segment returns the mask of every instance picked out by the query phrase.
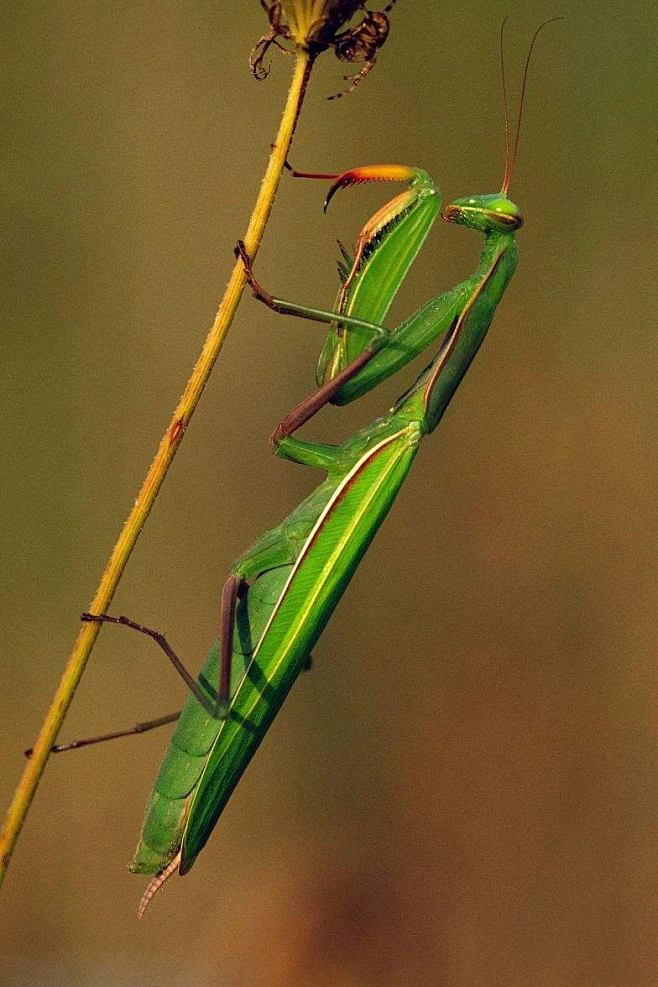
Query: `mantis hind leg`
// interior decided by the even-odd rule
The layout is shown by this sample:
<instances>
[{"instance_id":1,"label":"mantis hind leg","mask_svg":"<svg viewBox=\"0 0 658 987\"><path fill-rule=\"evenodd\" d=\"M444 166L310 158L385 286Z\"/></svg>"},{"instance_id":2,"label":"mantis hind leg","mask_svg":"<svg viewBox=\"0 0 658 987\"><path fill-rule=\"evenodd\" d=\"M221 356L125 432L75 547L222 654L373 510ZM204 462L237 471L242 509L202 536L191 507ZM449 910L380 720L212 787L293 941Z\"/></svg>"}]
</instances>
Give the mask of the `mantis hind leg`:
<instances>
[{"instance_id":1,"label":"mantis hind leg","mask_svg":"<svg viewBox=\"0 0 658 987\"><path fill-rule=\"evenodd\" d=\"M214 718L222 719L226 717L229 701L232 644L236 607L244 581L240 576L232 572L224 586L221 599L221 615L219 689L216 695L211 697L192 676L162 633L138 623L123 615L116 617L108 614L98 615L85 612L80 616L84 622L108 623L124 626L150 637L165 654L198 702ZM54 745L50 751L57 753L135 734L139 734L177 720L181 714L181 710L156 719L135 724L131 727L87 738L82 738L60 745ZM29 758L33 752L30 748L24 754Z\"/></svg>"},{"instance_id":2,"label":"mantis hind leg","mask_svg":"<svg viewBox=\"0 0 658 987\"><path fill-rule=\"evenodd\" d=\"M183 664L162 633L140 624L124 616L96 615L85 613L81 616L84 621L119 624L135 630L151 638L163 651L198 702L213 718L224 719L227 715L230 698L231 661L236 608L239 597L246 587L246 580L234 570L226 580L221 595L220 614L221 620L219 662L219 687L216 697L210 697L193 677Z\"/></svg>"},{"instance_id":3,"label":"mantis hind leg","mask_svg":"<svg viewBox=\"0 0 658 987\"><path fill-rule=\"evenodd\" d=\"M198 701L210 715L216 717L220 715L219 704L208 697L182 662L167 640L164 634L146 626L138 623L125 616L97 615L86 612L80 617L85 622L110 623L128 627L151 638L160 648ZM221 596L223 602L226 591L226 586Z\"/></svg>"},{"instance_id":4,"label":"mantis hind leg","mask_svg":"<svg viewBox=\"0 0 658 987\"><path fill-rule=\"evenodd\" d=\"M121 730L86 738L82 738L65 744L58 744L51 747L51 753L58 753L83 747L106 741L143 733L178 720L181 714L181 710L165 715L156 719L135 724L131 727ZM28 759L32 757L33 747L24 752Z\"/></svg>"},{"instance_id":5,"label":"mantis hind leg","mask_svg":"<svg viewBox=\"0 0 658 987\"><path fill-rule=\"evenodd\" d=\"M163 634L153 629L137 623L126 616L97 615L86 612L81 615L81 619L86 622L109 623L128 627L153 639L165 654L197 700L213 717L221 718L225 715L224 708L226 701L223 697L221 683L230 680L230 654L228 672L224 668L224 663L220 668L220 689L217 697L213 702L188 671ZM51 753L59 753L127 736L144 733L177 720L181 714L181 710L155 719L138 723L130 727L104 734L74 740L65 744L52 745ZM229 578L222 594L222 610L230 602L234 584ZM31 757L32 748L25 751L25 757ZM239 584L235 591L235 599L238 594Z\"/></svg>"}]
</instances>

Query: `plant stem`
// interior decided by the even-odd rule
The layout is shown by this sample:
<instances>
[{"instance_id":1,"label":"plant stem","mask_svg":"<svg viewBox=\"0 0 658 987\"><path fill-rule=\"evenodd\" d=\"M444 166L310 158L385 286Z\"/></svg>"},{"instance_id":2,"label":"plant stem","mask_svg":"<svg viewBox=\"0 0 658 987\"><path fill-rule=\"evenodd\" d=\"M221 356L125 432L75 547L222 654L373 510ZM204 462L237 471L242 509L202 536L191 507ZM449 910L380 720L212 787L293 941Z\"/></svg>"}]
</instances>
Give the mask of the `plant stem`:
<instances>
[{"instance_id":1,"label":"plant stem","mask_svg":"<svg viewBox=\"0 0 658 987\"><path fill-rule=\"evenodd\" d=\"M94 614L106 614L124 569L203 391L233 318L246 283L243 264L239 260L235 265L216 316L194 369L111 555L89 609ZM39 781L100 629L100 623L83 623L53 700L8 811L0 838L0 884L4 878L12 853ZM308 53L298 48L295 67L284 112L262 184L244 239L249 257L254 258L260 245L291 143L313 62Z\"/></svg>"}]
</instances>

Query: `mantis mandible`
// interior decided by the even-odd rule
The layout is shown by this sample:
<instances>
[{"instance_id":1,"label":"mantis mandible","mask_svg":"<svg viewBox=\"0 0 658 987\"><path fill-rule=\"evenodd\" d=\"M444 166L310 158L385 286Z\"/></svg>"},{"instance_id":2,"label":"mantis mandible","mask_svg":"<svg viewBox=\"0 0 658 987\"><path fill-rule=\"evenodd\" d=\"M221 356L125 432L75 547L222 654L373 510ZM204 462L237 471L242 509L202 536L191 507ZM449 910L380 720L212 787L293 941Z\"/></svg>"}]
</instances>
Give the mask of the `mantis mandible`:
<instances>
[{"instance_id":1,"label":"mantis mandible","mask_svg":"<svg viewBox=\"0 0 658 987\"><path fill-rule=\"evenodd\" d=\"M474 275L422 307L396 329L388 330L380 323L440 208L440 191L423 171L395 166L359 168L340 177L331 189L365 180L407 181L409 189L375 214L358 237L354 261L345 268L336 312L321 310L272 297L257 283L243 245L237 244L254 295L277 311L331 324L319 369L322 385L283 419L269 440L278 456L325 471L326 479L276 528L264 534L233 565L221 597L221 632L196 680L188 673L163 636L124 617L83 615L83 619L123 624L148 634L161 646L191 690L153 788L131 872L154 874L142 898L138 916L172 873L187 874L210 835L231 794L300 672L308 665L313 648L403 484L422 439L435 429L482 342L518 262L515 234L524 222L519 209L507 196L515 164L523 101L512 158L507 138L505 176L500 192L457 199L442 211L445 221L479 231L485 239ZM375 386L442 335L438 353L392 409L337 446L299 440L293 433L329 401L345 403ZM175 714L111 736L137 732L176 718ZM398 276L389 276L389 265L394 266Z\"/></svg>"}]
</instances>

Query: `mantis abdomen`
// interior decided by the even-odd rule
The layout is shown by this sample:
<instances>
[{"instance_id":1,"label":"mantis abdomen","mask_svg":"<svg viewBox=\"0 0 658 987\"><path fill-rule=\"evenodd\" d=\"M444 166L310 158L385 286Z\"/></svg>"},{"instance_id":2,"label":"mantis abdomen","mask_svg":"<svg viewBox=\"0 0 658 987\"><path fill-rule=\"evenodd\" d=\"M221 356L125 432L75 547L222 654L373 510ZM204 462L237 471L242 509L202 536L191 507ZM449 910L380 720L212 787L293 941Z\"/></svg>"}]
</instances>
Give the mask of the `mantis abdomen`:
<instances>
[{"instance_id":1,"label":"mantis abdomen","mask_svg":"<svg viewBox=\"0 0 658 987\"><path fill-rule=\"evenodd\" d=\"M212 748L224 723L212 716L190 695L184 707L150 795L138 846L129 869L135 873L153 873L165 867L180 845L190 803ZM231 693L235 692L244 676L255 648L273 612L293 565L283 565L266 571L256 578L240 601L237 608L232 652ZM197 680L209 697L216 698L218 690L219 639L213 643Z\"/></svg>"},{"instance_id":2,"label":"mantis abdomen","mask_svg":"<svg viewBox=\"0 0 658 987\"><path fill-rule=\"evenodd\" d=\"M400 422L354 458L346 451L344 468L329 483L331 494L315 517L310 531L293 563L269 569L256 577L237 607L234 637L230 709L226 720L213 719L191 696L180 719L151 796L141 838L131 870L144 873L160 872L181 850L180 873L187 873L206 841L231 794L298 675L393 502L417 451L422 432L417 422ZM217 645L213 646L198 681L212 695L218 684ZM298 526L298 510L288 519ZM285 531L286 521L274 533Z\"/></svg>"}]
</instances>

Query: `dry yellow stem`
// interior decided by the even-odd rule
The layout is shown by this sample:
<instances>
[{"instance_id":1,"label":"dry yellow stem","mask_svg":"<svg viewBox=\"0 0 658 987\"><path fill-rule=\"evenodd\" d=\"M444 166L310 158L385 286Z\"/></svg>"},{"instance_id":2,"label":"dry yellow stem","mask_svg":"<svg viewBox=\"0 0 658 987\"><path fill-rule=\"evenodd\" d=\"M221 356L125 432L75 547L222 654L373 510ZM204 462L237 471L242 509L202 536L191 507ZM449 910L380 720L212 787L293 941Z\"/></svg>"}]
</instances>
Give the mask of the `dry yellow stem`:
<instances>
[{"instance_id":1,"label":"dry yellow stem","mask_svg":"<svg viewBox=\"0 0 658 987\"><path fill-rule=\"evenodd\" d=\"M126 564L196 407L234 316L246 281L242 263L237 261L202 351L115 547L89 608L92 613L104 614L109 606ZM5 876L10 858L49 755L83 672L100 628L98 623L83 623L74 647L53 700L8 811L0 838L0 884ZM247 251L252 259L257 253L272 206L299 115L313 61L309 54L298 48L295 68L283 116L259 194L244 239Z\"/></svg>"}]
</instances>

